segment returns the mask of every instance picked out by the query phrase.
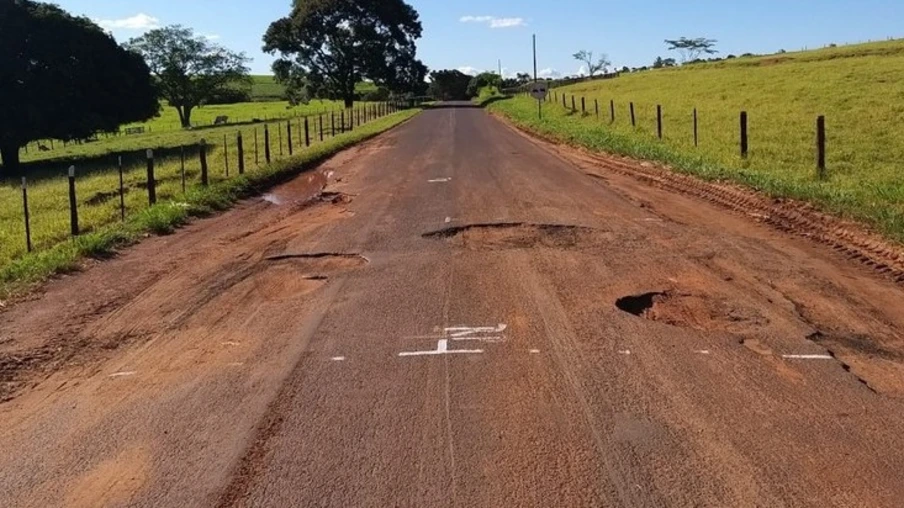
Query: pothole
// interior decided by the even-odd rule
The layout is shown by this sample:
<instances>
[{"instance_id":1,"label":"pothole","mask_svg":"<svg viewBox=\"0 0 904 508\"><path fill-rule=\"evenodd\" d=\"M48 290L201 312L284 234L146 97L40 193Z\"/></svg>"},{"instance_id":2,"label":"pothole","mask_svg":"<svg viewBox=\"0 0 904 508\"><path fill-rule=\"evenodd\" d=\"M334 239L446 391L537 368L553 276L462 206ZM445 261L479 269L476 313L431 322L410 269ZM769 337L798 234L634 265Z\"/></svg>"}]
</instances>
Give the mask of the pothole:
<instances>
[{"instance_id":1,"label":"pothole","mask_svg":"<svg viewBox=\"0 0 904 508\"><path fill-rule=\"evenodd\" d=\"M515 222L517 223L499 223L473 224L446 228L421 235L428 239L442 239L460 247L477 250L527 249L537 247L557 249L577 249L595 247L611 243L612 237L611 233L588 227L556 224L538 224Z\"/></svg>"},{"instance_id":2,"label":"pothole","mask_svg":"<svg viewBox=\"0 0 904 508\"><path fill-rule=\"evenodd\" d=\"M754 309L740 305L723 298L718 298L703 294L688 293L671 290L659 292L652 292L627 296L619 299L614 303L618 309L636 316L674 326L706 331L724 331L739 333L754 331L768 324L768 319Z\"/></svg>"},{"instance_id":3,"label":"pothole","mask_svg":"<svg viewBox=\"0 0 904 508\"><path fill-rule=\"evenodd\" d=\"M327 280L329 275L354 269L367 264L369 260L363 255L354 253L340 253L327 252L319 253L284 254L268 256L264 260L275 263L289 264L298 272L302 273L307 280Z\"/></svg>"}]
</instances>

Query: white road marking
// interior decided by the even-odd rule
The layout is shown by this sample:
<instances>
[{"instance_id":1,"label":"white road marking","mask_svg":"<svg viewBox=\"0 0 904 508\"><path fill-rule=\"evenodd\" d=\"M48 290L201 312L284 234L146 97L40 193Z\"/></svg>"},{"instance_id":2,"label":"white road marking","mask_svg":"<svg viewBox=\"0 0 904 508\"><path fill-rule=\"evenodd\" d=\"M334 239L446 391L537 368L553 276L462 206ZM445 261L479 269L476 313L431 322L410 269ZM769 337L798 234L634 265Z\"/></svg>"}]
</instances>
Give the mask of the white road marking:
<instances>
[{"instance_id":1,"label":"white road marking","mask_svg":"<svg viewBox=\"0 0 904 508\"><path fill-rule=\"evenodd\" d=\"M118 372L110 375L108 377L112 378L123 377L133 376L133 375L137 374L137 371L126 371L122 372Z\"/></svg>"},{"instance_id":2,"label":"white road marking","mask_svg":"<svg viewBox=\"0 0 904 508\"><path fill-rule=\"evenodd\" d=\"M538 349L531 349L529 352L532 354L540 354L540 350Z\"/></svg>"},{"instance_id":3,"label":"white road marking","mask_svg":"<svg viewBox=\"0 0 904 508\"><path fill-rule=\"evenodd\" d=\"M505 336L490 336L468 337L458 337L450 336L451 341L470 341L493 342L505 342Z\"/></svg>"},{"instance_id":4,"label":"white road marking","mask_svg":"<svg viewBox=\"0 0 904 508\"><path fill-rule=\"evenodd\" d=\"M618 353L624 355L630 355L632 354L630 350L619 350Z\"/></svg>"},{"instance_id":5,"label":"white road marking","mask_svg":"<svg viewBox=\"0 0 904 508\"><path fill-rule=\"evenodd\" d=\"M240 344L239 342L229 341L225 342L223 342L222 345L227 346L231 346L236 347L234 346L239 346Z\"/></svg>"},{"instance_id":6,"label":"white road marking","mask_svg":"<svg viewBox=\"0 0 904 508\"><path fill-rule=\"evenodd\" d=\"M782 355L782 358L787 359L815 360L831 360L835 359L832 355L809 354L791 354L789 355Z\"/></svg>"},{"instance_id":7,"label":"white road marking","mask_svg":"<svg viewBox=\"0 0 904 508\"><path fill-rule=\"evenodd\" d=\"M405 352L399 353L399 357L429 356L434 355L457 354L481 354L485 352L482 350L448 350L448 339L440 339L438 342L436 351Z\"/></svg>"},{"instance_id":8,"label":"white road marking","mask_svg":"<svg viewBox=\"0 0 904 508\"><path fill-rule=\"evenodd\" d=\"M452 178L442 178L438 179L434 179L428 180L428 183L446 183L452 180L450 179Z\"/></svg>"},{"instance_id":9,"label":"white road marking","mask_svg":"<svg viewBox=\"0 0 904 508\"><path fill-rule=\"evenodd\" d=\"M694 353L705 355L709 355L711 352L708 350L698 350Z\"/></svg>"},{"instance_id":10,"label":"white road marking","mask_svg":"<svg viewBox=\"0 0 904 508\"><path fill-rule=\"evenodd\" d=\"M346 360L346 357L342 356L335 356L337 357L332 357L331 360L335 362L341 362Z\"/></svg>"}]
</instances>

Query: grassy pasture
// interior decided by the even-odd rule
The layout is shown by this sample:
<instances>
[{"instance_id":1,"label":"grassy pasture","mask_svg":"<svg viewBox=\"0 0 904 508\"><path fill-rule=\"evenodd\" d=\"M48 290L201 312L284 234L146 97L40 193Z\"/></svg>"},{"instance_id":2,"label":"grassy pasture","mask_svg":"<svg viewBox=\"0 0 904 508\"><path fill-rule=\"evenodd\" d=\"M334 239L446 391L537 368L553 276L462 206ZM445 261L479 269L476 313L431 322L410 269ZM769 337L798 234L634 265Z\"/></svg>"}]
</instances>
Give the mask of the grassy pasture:
<instances>
[{"instance_id":1,"label":"grassy pasture","mask_svg":"<svg viewBox=\"0 0 904 508\"><path fill-rule=\"evenodd\" d=\"M264 123L203 130L166 133L154 138L136 139L132 145L121 144L116 147L117 153L81 154L78 160L54 160L26 163L24 171L28 178L28 192L32 237L36 254L26 255L25 231L21 185L19 177L0 178L0 286L3 282L5 269L17 260L35 256L69 240L69 206L66 173L69 164L74 163L77 169L77 197L81 230L88 233L102 231L121 220L119 191L118 157L122 155L124 174L124 192L127 222L146 213L149 205L148 200L145 149L154 147L158 203L185 200L182 188L182 153L181 144L185 144L185 172L189 196L200 182L200 161L198 143L203 136L209 145L207 156L212 188L234 180L238 171L237 133L242 132L246 175L266 172L264 141ZM368 122L362 126L355 124L353 132L332 136L327 116L324 126L324 142L320 141L319 122L311 121L309 127L311 147L304 148L304 124L301 118L292 119L293 150L295 157L289 158L287 121L267 123L271 141L271 157L275 165L303 160L311 154L317 154L386 128L411 115L415 109ZM81 147L94 147L95 143Z\"/></svg>"},{"instance_id":2,"label":"grassy pasture","mask_svg":"<svg viewBox=\"0 0 904 508\"><path fill-rule=\"evenodd\" d=\"M558 104L546 104L544 121L537 120L536 102L525 97L494 103L489 107L532 129L588 148L667 162L677 170L694 173L705 178L732 180L775 195L808 200L833 213L867 222L898 241L904 241L904 103L904 41L891 41L803 52L745 58L623 75L616 79L581 83L558 89ZM827 178L816 177L816 116L825 114L827 126ZM747 160L740 157L739 112L749 112L750 151ZM656 105L663 107L664 141L658 141L656 131ZM693 109L698 109L700 146L693 146ZM576 115L561 106L562 93L568 94L567 106L576 95ZM631 127L628 105L634 101L638 127ZM616 121L610 124L610 99L616 102ZM588 114L580 113L582 96L586 100ZM600 103L600 117L596 118L595 101Z\"/></svg>"}]
</instances>

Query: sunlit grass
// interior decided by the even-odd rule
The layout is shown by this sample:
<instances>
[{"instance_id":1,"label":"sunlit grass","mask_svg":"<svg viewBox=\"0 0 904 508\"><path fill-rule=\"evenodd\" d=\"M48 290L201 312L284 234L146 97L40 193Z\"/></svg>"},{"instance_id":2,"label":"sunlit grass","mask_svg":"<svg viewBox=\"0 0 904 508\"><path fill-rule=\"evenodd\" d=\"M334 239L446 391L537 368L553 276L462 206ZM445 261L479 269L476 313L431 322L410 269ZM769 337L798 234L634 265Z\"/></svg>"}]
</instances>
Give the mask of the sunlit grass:
<instances>
[{"instance_id":1,"label":"sunlit grass","mask_svg":"<svg viewBox=\"0 0 904 508\"><path fill-rule=\"evenodd\" d=\"M55 273L71 269L82 256L103 256L118 246L132 241L145 232L168 233L191 217L223 209L253 188L280 174L295 171L314 161L389 128L415 115L419 110L413 109L386 116L320 142L318 133L311 131L312 146L304 148L304 137L293 137L294 156L289 156L284 122L270 125L272 137L272 165L267 165L264 160L262 126L243 126L245 175L238 177L236 128L228 129L226 152L222 146L223 138L207 135L212 145L208 150L210 187L200 187L200 156L196 145L187 148L185 165L186 193L182 189L181 149L162 150L155 155L155 175L158 205L150 208L148 203L146 163L143 153L128 154L123 158L126 220L121 219L117 157L109 156L87 159L77 164L77 196L80 226L83 234L74 240L70 236L68 184L62 167L57 174L43 170L30 180L28 194L34 252L27 255L22 194L18 183L7 179L0 187L0 298L21 287ZM254 147L254 128L258 130L258 152ZM277 129L283 129L281 153ZM229 174L227 178L225 153L229 154Z\"/></svg>"},{"instance_id":2,"label":"sunlit grass","mask_svg":"<svg viewBox=\"0 0 904 508\"><path fill-rule=\"evenodd\" d=\"M543 121L537 121L536 101L522 97L493 104L489 107L532 129L589 148L667 162L677 169L709 178L736 181L775 195L809 200L834 213L868 222L898 241L904 241L904 165L904 87L904 40L784 54L624 75L616 79L582 83L556 90ZM827 125L827 178L819 180L816 170L816 118L825 114ZM747 160L740 157L739 115L742 110L749 114L750 150ZM561 93L577 97L578 114L572 114L561 106ZM663 107L664 141L656 138L656 105ZM693 108L698 109L700 146L694 147ZM630 125L629 102L635 102L637 128ZM610 124L609 100L616 101L616 121ZM580 114L580 97L584 97L589 114ZM600 104L600 118L595 115L595 100Z\"/></svg>"}]
</instances>

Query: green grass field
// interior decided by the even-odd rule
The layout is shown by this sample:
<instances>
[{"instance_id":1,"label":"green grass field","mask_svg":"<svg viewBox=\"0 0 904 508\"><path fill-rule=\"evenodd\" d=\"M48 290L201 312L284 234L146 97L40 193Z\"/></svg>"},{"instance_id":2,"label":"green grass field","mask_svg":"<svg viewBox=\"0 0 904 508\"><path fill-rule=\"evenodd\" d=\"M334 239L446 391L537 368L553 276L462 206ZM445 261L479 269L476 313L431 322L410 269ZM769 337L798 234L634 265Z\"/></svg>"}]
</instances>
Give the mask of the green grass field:
<instances>
[{"instance_id":1,"label":"green grass field","mask_svg":"<svg viewBox=\"0 0 904 508\"><path fill-rule=\"evenodd\" d=\"M19 179L11 177L0 179L0 281L22 279L22 269L17 268L12 275L7 270L16 260L38 256L69 240L70 222L66 170L70 161L46 161L26 165L25 172L28 176L28 193L32 239L37 253L27 256L22 193ZM201 171L199 149L193 141L205 136L210 145L207 154L210 180L213 186L235 179L238 171L237 133L242 132L246 172L249 176L265 170L264 124L170 134L181 137L163 141L177 142L155 149L155 177L159 202L182 201L182 150L177 143L185 143L185 167L186 187L190 195L198 185ZM100 232L121 220L119 189L118 155L105 154L83 157L76 162L79 223L83 232ZM304 161L308 154L316 154L384 129L418 111L410 110L355 126L353 131L333 137L328 123L324 127L324 142L320 141L319 125L315 122L308 124L312 147L304 148L304 130L301 118L293 120L293 159L289 157L287 122L268 123L271 139L271 160L276 161ZM146 215L148 204L145 145L135 145L136 150L122 153L124 172L124 195L127 220Z\"/></svg>"},{"instance_id":2,"label":"green grass field","mask_svg":"<svg viewBox=\"0 0 904 508\"><path fill-rule=\"evenodd\" d=\"M526 96L493 103L490 108L509 117L521 125L567 142L598 150L662 161L677 169L707 178L735 181L775 195L808 200L833 213L866 222L897 241L904 241L904 91L904 41L891 41L811 51L745 58L623 75L617 79L581 83L555 90L559 104L546 104L544 121L537 121L536 102ZM827 178L816 177L816 116L825 114L827 126ZM749 159L740 158L739 112L749 112ZM656 133L656 104L664 109L664 141L658 141ZM698 109L700 146L693 146L693 109ZM572 95L576 96L577 114L572 114L560 104L564 92L570 109ZM634 101L638 127L631 128L628 105ZM616 121L610 125L609 100L616 101ZM581 96L586 99L588 115L581 115ZM595 117L595 101L600 101L600 118Z\"/></svg>"},{"instance_id":3,"label":"green grass field","mask_svg":"<svg viewBox=\"0 0 904 508\"><path fill-rule=\"evenodd\" d=\"M251 95L253 101L284 101L285 87L276 82L274 76L270 75L256 75L251 77L252 81Z\"/></svg>"},{"instance_id":4,"label":"green grass field","mask_svg":"<svg viewBox=\"0 0 904 508\"><path fill-rule=\"evenodd\" d=\"M222 138L223 132L235 132L240 125L247 124L252 120L272 121L278 119L297 121L300 117L324 114L328 123L331 111L338 117L344 106L340 101L314 101L309 104L290 108L287 102L258 102L211 106L200 108L193 113L193 124L205 126L189 130L181 130L176 109L164 106L161 116L143 125L148 129L144 134L112 136L100 135L98 141L79 145L71 143L65 146L57 140L52 144L53 150L45 151L37 150L37 143L30 144L28 150L20 153L23 162L62 160L67 161L72 158L89 157L138 149L170 147L199 142L202 138ZM216 127L212 126L214 119L222 114L228 116L230 123L239 124ZM40 143L48 148L52 147L48 140ZM366 104L360 103L354 107L361 109Z\"/></svg>"}]
</instances>

